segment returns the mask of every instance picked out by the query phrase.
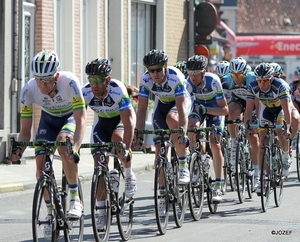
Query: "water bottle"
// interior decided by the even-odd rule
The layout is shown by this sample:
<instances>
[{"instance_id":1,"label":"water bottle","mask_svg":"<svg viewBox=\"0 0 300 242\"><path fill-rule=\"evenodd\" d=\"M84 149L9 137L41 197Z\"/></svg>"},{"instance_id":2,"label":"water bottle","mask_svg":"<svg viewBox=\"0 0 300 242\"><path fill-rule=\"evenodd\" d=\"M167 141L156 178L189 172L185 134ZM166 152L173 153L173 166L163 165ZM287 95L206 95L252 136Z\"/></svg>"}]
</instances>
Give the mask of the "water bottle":
<instances>
[{"instance_id":1,"label":"water bottle","mask_svg":"<svg viewBox=\"0 0 300 242\"><path fill-rule=\"evenodd\" d=\"M118 170L114 169L110 171L110 179L111 187L113 191L113 192L117 193L119 189L119 174Z\"/></svg>"}]
</instances>

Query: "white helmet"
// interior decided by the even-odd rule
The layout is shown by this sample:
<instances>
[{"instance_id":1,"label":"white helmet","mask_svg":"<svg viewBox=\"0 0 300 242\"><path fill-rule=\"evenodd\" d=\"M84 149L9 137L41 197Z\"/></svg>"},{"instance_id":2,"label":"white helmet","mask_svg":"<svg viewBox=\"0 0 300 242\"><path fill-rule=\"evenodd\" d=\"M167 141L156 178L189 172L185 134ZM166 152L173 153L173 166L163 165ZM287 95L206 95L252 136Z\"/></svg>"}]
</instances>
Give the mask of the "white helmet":
<instances>
[{"instance_id":1,"label":"white helmet","mask_svg":"<svg viewBox=\"0 0 300 242\"><path fill-rule=\"evenodd\" d=\"M282 69L280 65L277 63L273 62L269 64L271 65L269 66L272 66L274 70L274 75L277 75L282 74Z\"/></svg>"},{"instance_id":2,"label":"white helmet","mask_svg":"<svg viewBox=\"0 0 300 242\"><path fill-rule=\"evenodd\" d=\"M237 73L241 73L245 72L247 65L247 63L245 59L241 57L237 57L235 58L230 61L230 65L229 68L230 72Z\"/></svg>"},{"instance_id":3,"label":"white helmet","mask_svg":"<svg viewBox=\"0 0 300 242\"><path fill-rule=\"evenodd\" d=\"M229 67L230 63L227 61L222 61L218 63L216 67L215 72L218 76L222 77L226 75L228 72L229 74Z\"/></svg>"},{"instance_id":4,"label":"white helmet","mask_svg":"<svg viewBox=\"0 0 300 242\"><path fill-rule=\"evenodd\" d=\"M247 72L249 71L253 71L252 70L251 66L247 64L246 68Z\"/></svg>"},{"instance_id":5,"label":"white helmet","mask_svg":"<svg viewBox=\"0 0 300 242\"><path fill-rule=\"evenodd\" d=\"M60 65L60 63L58 57L56 53L52 51L42 51L35 55L35 56L32 61L31 65L31 69L33 73L34 76L38 76L42 77L54 75L57 72Z\"/></svg>"}]
</instances>

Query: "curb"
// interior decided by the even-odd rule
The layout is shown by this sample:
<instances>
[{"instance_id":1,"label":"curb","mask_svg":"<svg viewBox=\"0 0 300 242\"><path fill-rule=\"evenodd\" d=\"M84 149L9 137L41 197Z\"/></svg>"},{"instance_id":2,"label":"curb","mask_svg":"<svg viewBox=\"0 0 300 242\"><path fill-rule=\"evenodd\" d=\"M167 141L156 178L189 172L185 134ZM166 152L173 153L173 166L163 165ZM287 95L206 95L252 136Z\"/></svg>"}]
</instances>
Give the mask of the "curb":
<instances>
[{"instance_id":1,"label":"curb","mask_svg":"<svg viewBox=\"0 0 300 242\"><path fill-rule=\"evenodd\" d=\"M22 191L32 189L34 189L36 185L36 181L31 181L33 182L21 183L12 183L0 184L0 194L4 193ZM154 170L151 164L149 163L144 166L145 167L140 166L135 168L133 166L133 171L136 173L141 173L145 171L149 172L150 171ZM80 181L88 181L92 180L93 172L92 174L92 171L88 173L86 172L79 175ZM61 182L61 176L55 178L58 184Z\"/></svg>"}]
</instances>

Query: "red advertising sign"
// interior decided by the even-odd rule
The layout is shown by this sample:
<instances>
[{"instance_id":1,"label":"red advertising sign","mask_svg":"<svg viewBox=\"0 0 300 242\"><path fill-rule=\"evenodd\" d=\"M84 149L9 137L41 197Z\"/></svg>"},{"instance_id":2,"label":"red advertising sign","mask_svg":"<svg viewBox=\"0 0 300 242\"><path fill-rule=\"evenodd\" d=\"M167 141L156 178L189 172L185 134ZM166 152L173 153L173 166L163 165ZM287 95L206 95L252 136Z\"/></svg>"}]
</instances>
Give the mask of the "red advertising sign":
<instances>
[{"instance_id":1,"label":"red advertising sign","mask_svg":"<svg viewBox=\"0 0 300 242\"><path fill-rule=\"evenodd\" d=\"M300 35L298 36L236 36L236 56L246 55L251 56L267 55L278 56L296 55L300 55Z\"/></svg>"}]
</instances>

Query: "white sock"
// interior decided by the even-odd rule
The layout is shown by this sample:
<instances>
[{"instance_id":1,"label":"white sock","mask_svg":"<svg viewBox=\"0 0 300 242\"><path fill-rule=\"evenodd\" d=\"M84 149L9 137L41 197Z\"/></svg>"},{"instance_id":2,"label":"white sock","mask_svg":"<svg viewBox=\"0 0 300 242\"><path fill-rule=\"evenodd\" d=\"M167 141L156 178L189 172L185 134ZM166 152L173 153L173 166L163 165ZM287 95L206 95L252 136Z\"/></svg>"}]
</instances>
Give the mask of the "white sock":
<instances>
[{"instance_id":1,"label":"white sock","mask_svg":"<svg viewBox=\"0 0 300 242\"><path fill-rule=\"evenodd\" d=\"M133 167L127 167L129 168L124 168L125 172L125 177L127 178L132 176L133 175L132 168Z\"/></svg>"}]
</instances>

